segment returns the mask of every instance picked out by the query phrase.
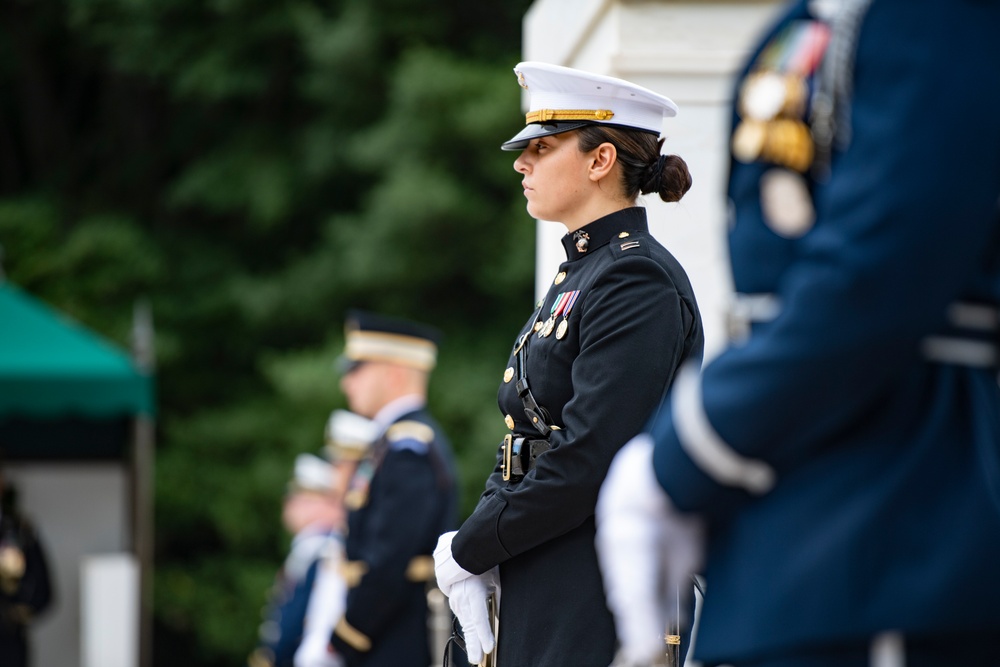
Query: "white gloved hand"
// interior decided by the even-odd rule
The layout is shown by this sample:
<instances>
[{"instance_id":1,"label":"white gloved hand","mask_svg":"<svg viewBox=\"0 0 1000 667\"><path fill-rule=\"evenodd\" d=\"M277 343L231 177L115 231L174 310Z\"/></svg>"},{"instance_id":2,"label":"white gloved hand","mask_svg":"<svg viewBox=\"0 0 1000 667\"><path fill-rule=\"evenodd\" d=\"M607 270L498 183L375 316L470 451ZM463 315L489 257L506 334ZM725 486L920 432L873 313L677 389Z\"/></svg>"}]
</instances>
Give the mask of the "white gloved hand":
<instances>
[{"instance_id":1,"label":"white gloved hand","mask_svg":"<svg viewBox=\"0 0 1000 667\"><path fill-rule=\"evenodd\" d=\"M493 650L495 641L487 607L487 600L491 592L495 592L498 607L500 594L497 567L481 575L474 575L456 582L452 587L448 603L462 627L465 640L467 656L470 664L478 665L483 661L484 655Z\"/></svg>"},{"instance_id":2,"label":"white gloved hand","mask_svg":"<svg viewBox=\"0 0 1000 667\"><path fill-rule=\"evenodd\" d=\"M463 568L456 562L453 556L451 546L457 531L441 534L433 553L435 565L435 574L438 586L444 595L450 598L452 587L458 582L474 575Z\"/></svg>"},{"instance_id":3,"label":"white gloved hand","mask_svg":"<svg viewBox=\"0 0 1000 667\"><path fill-rule=\"evenodd\" d=\"M655 477L652 461L654 444L649 434L640 434L625 445L615 457L600 491L596 511L597 534L596 545L609 607L613 614L620 644L619 659L636 664L656 664L665 653L664 632L669 623L679 622L677 597L691 594L691 575L701 568L704 549L704 530L700 517L678 513Z\"/></svg>"},{"instance_id":4,"label":"white gloved hand","mask_svg":"<svg viewBox=\"0 0 1000 667\"><path fill-rule=\"evenodd\" d=\"M330 644L330 638L336 624L343 615L346 604L347 586L342 574L340 566L344 560L343 545L338 542L330 546L318 568L310 595L304 620L303 637L293 657L293 667L343 667L343 659L334 653Z\"/></svg>"},{"instance_id":5,"label":"white gloved hand","mask_svg":"<svg viewBox=\"0 0 1000 667\"><path fill-rule=\"evenodd\" d=\"M305 641L297 648L293 658L294 667L345 667L342 658L334 653L329 643L329 633L325 643L315 639Z\"/></svg>"}]
</instances>

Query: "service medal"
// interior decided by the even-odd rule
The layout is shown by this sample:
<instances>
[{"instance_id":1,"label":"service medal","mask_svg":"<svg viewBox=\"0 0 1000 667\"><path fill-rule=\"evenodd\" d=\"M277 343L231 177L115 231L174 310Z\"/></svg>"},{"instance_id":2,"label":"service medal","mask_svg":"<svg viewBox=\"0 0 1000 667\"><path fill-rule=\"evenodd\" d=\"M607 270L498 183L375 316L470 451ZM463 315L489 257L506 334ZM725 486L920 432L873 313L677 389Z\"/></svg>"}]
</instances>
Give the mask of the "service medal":
<instances>
[{"instance_id":1,"label":"service medal","mask_svg":"<svg viewBox=\"0 0 1000 667\"><path fill-rule=\"evenodd\" d=\"M810 80L823 57L829 42L830 28L820 21L799 20L792 22L769 42L758 57L740 89L737 107L741 120L733 132L731 147L733 157L742 163L767 162L804 174L813 164L815 149L812 134L806 122Z\"/></svg>"},{"instance_id":2,"label":"service medal","mask_svg":"<svg viewBox=\"0 0 1000 667\"><path fill-rule=\"evenodd\" d=\"M763 155L776 164L804 173L812 163L814 147L809 129L803 122L794 120L782 119L772 122L773 132L769 134L769 140L765 146Z\"/></svg>"},{"instance_id":3,"label":"service medal","mask_svg":"<svg viewBox=\"0 0 1000 667\"><path fill-rule=\"evenodd\" d=\"M744 117L761 121L767 121L776 117L782 110L785 105L787 91L783 76L777 72L769 71L762 71L749 75L741 89L740 102L739 106Z\"/></svg>"},{"instance_id":4,"label":"service medal","mask_svg":"<svg viewBox=\"0 0 1000 667\"><path fill-rule=\"evenodd\" d=\"M562 319L559 324L556 333L556 339L561 340L565 337L568 331L568 318L580 293L580 290L572 291L561 294L557 302L554 312L555 316L562 315Z\"/></svg>"},{"instance_id":5,"label":"service medal","mask_svg":"<svg viewBox=\"0 0 1000 667\"><path fill-rule=\"evenodd\" d=\"M761 121L750 119L745 119L737 127L732 138L731 146L734 157L741 162L750 163L756 160L761 156L768 137L767 125Z\"/></svg>"},{"instance_id":6,"label":"service medal","mask_svg":"<svg viewBox=\"0 0 1000 667\"><path fill-rule=\"evenodd\" d=\"M811 229L815 221L815 211L805 178L799 174L785 169L775 168L767 171L760 179L760 203L764 221L773 232L785 238L798 238Z\"/></svg>"},{"instance_id":7,"label":"service medal","mask_svg":"<svg viewBox=\"0 0 1000 667\"><path fill-rule=\"evenodd\" d=\"M543 327L539 333L539 337L548 337L552 333L555 326L555 321L554 317L550 317L545 323Z\"/></svg>"}]
</instances>

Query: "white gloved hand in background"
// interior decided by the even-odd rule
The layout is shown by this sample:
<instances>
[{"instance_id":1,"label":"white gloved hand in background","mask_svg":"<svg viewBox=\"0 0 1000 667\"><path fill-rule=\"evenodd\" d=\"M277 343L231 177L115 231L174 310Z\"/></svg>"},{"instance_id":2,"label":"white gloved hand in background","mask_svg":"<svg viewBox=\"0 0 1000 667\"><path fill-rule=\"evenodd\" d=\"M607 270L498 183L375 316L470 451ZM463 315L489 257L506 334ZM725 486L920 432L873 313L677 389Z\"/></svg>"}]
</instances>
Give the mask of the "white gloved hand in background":
<instances>
[{"instance_id":1,"label":"white gloved hand in background","mask_svg":"<svg viewBox=\"0 0 1000 667\"><path fill-rule=\"evenodd\" d=\"M600 491L596 511L597 534L596 546L609 608L613 614L620 645L618 660L631 664L655 664L662 661L665 653L664 635L666 628L682 621L678 616L692 590L691 575L701 568L704 551L704 530L700 517L678 513L655 477L652 461L654 443L648 434L640 434L625 445L615 457Z\"/></svg>"},{"instance_id":2,"label":"white gloved hand in background","mask_svg":"<svg viewBox=\"0 0 1000 667\"><path fill-rule=\"evenodd\" d=\"M295 667L344 667L344 663L340 656L334 653L327 638L326 644L316 640L303 642L296 651L293 658Z\"/></svg>"},{"instance_id":3,"label":"white gloved hand in background","mask_svg":"<svg viewBox=\"0 0 1000 667\"><path fill-rule=\"evenodd\" d=\"M334 653L330 644L330 638L334 628L344 613L346 606L347 585L340 568L345 559L342 542L338 541L329 545L318 568L309 599L304 621L303 636L293 658L293 667L343 667L343 659Z\"/></svg>"}]
</instances>

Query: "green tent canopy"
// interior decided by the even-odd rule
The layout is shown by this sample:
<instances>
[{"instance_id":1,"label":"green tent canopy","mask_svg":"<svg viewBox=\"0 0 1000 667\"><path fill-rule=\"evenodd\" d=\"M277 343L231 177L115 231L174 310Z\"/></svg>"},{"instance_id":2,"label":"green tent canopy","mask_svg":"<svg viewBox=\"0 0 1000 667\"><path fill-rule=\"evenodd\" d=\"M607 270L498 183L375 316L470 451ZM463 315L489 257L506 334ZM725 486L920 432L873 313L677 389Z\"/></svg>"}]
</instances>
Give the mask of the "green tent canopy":
<instances>
[{"instance_id":1,"label":"green tent canopy","mask_svg":"<svg viewBox=\"0 0 1000 667\"><path fill-rule=\"evenodd\" d=\"M17 457L83 457L115 455L120 446L109 452L103 447L94 448L95 443L119 440L130 417L138 415L152 416L154 411L154 389L152 377L138 369L124 351L8 282L0 282L0 446ZM42 443L64 442L69 451L51 451L51 446Z\"/></svg>"}]
</instances>

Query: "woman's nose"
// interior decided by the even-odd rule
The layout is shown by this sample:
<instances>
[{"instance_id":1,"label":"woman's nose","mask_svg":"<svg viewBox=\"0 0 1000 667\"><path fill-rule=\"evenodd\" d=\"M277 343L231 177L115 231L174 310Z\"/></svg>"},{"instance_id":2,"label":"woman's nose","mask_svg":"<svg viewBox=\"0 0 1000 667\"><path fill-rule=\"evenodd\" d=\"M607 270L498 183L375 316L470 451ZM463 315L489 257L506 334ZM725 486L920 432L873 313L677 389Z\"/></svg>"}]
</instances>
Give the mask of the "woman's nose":
<instances>
[{"instance_id":1,"label":"woman's nose","mask_svg":"<svg viewBox=\"0 0 1000 667\"><path fill-rule=\"evenodd\" d=\"M528 169L528 163L525 157L525 152L522 152L515 160L513 164L514 170L520 173L527 173Z\"/></svg>"}]
</instances>

